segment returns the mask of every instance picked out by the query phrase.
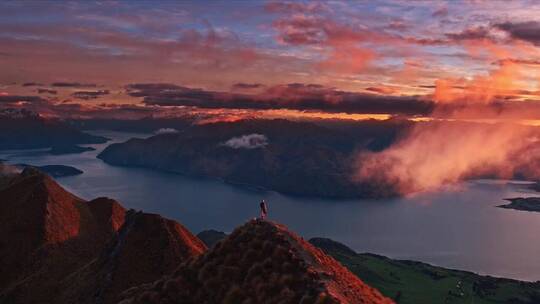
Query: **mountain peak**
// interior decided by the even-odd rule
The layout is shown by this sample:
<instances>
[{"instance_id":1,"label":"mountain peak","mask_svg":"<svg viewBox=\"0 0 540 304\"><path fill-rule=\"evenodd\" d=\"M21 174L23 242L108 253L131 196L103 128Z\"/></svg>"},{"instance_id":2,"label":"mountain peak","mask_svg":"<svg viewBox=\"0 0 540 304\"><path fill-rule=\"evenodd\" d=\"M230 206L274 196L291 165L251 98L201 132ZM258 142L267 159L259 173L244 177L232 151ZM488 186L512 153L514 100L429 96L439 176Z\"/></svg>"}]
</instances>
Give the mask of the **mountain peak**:
<instances>
[{"instance_id":1,"label":"mountain peak","mask_svg":"<svg viewBox=\"0 0 540 304\"><path fill-rule=\"evenodd\" d=\"M26 166L21 173L21 177L39 176L46 177L46 174L45 174L37 168L32 166Z\"/></svg>"},{"instance_id":2,"label":"mountain peak","mask_svg":"<svg viewBox=\"0 0 540 304\"><path fill-rule=\"evenodd\" d=\"M123 304L134 303L162 303L166 302L197 303L264 303L268 302L305 303L393 303L376 290L368 286L332 258L288 230L285 226L267 221L253 220L238 228L201 257L182 264L172 276L167 276L156 282L131 289L125 292Z\"/></svg>"},{"instance_id":3,"label":"mountain peak","mask_svg":"<svg viewBox=\"0 0 540 304\"><path fill-rule=\"evenodd\" d=\"M268 302L301 303L393 303L376 290L368 286L333 259L281 225L269 221L253 220L236 229L227 237L208 250L202 241L180 224L159 215L127 210L114 200L103 197L87 202L69 193L47 175L34 168L27 168L6 187L0 190L0 267L6 274L0 277L0 303L91 303L112 304L124 299L123 303L264 303Z\"/></svg>"},{"instance_id":4,"label":"mountain peak","mask_svg":"<svg viewBox=\"0 0 540 304\"><path fill-rule=\"evenodd\" d=\"M0 288L10 286L23 292L29 286L33 286L33 281L38 279L39 275L30 276L34 273L45 273L45 269L63 259L65 271L70 269L72 261L69 257L79 256L84 257L89 250L87 245L82 243L78 244L74 241L83 231L90 235L84 210L84 201L68 192L56 183L53 179L33 168L28 168L12 179L10 183L0 191L1 202L0 207L0 229L1 233L0 268L3 272L0 281ZM69 255L63 254L57 254L66 243L73 247ZM58 273L64 271L58 267L51 272ZM50 275L49 280L54 281L55 275ZM20 288L12 284L16 282L20 283Z\"/></svg>"},{"instance_id":5,"label":"mountain peak","mask_svg":"<svg viewBox=\"0 0 540 304\"><path fill-rule=\"evenodd\" d=\"M115 200L103 196L87 202L66 191L50 177L35 168L28 167L0 191L0 267L5 273L0 279L0 302L13 303L45 302L52 303L116 303L117 295L127 288L156 280L165 275L172 273L179 263L203 253L206 249L205 245L180 224L156 214L149 214L132 210L127 211Z\"/></svg>"},{"instance_id":6,"label":"mountain peak","mask_svg":"<svg viewBox=\"0 0 540 304\"><path fill-rule=\"evenodd\" d=\"M171 274L179 263L201 254L206 250L204 244L178 223L155 214L150 214L130 210L125 213L125 221L118 233L97 258L88 265L78 271L62 282L63 295L58 298L60 303L79 303L83 304L108 303L117 303L117 297L123 291L131 287L154 281L165 275ZM101 198L90 202L90 204L99 204L104 207L113 200Z\"/></svg>"},{"instance_id":7,"label":"mountain peak","mask_svg":"<svg viewBox=\"0 0 540 304\"><path fill-rule=\"evenodd\" d=\"M290 245L306 263L308 272L317 274L320 281L324 283L325 291L331 298L339 303L392 303L392 301L384 297L375 289L367 285L338 262L310 243L289 230L285 225L264 221L253 221L247 224L260 225L269 230L275 229L276 233L283 236Z\"/></svg>"},{"instance_id":8,"label":"mountain peak","mask_svg":"<svg viewBox=\"0 0 540 304\"><path fill-rule=\"evenodd\" d=\"M0 206L0 214L1 222L5 223L11 227L15 226L26 229L27 234L39 238L35 240L41 245L35 244L39 246L61 242L76 236L79 232L79 219L80 215L76 205L83 203L83 200L66 191L51 178L37 169L32 167L26 167L22 173L12 179L8 186L2 190L2 197L4 201ZM12 221L21 221L18 223L12 223ZM20 240L28 241L25 237ZM31 231L35 232L30 234Z\"/></svg>"}]
</instances>

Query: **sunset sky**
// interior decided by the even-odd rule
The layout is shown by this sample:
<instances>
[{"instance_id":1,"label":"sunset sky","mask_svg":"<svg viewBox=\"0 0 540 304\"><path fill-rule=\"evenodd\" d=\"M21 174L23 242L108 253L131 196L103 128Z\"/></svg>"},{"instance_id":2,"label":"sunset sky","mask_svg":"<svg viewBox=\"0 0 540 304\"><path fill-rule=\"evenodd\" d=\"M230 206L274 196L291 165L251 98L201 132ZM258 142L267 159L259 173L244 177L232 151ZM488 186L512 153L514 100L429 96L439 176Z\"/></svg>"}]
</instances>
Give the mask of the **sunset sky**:
<instances>
[{"instance_id":1,"label":"sunset sky","mask_svg":"<svg viewBox=\"0 0 540 304\"><path fill-rule=\"evenodd\" d=\"M232 114L261 113L268 116L301 115L354 118L402 116L412 118L501 119L540 120L540 3L536 1L388 1L265 2L261 1L202 1L186 2L122 1L76 2L44 1L2 1L0 7L0 107L29 107L46 115L92 117L98 116L137 117L201 111Z\"/></svg>"}]
</instances>

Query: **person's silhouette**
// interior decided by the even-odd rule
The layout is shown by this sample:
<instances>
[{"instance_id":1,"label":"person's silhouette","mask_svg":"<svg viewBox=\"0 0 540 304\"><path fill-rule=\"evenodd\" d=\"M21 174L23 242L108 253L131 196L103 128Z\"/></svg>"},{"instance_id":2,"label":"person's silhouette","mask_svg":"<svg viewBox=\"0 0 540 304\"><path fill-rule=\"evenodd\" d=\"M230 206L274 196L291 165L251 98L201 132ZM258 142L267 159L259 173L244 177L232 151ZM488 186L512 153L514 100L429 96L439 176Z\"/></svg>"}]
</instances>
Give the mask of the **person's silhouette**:
<instances>
[{"instance_id":1,"label":"person's silhouette","mask_svg":"<svg viewBox=\"0 0 540 304\"><path fill-rule=\"evenodd\" d=\"M260 219L264 220L266 217L268 213L268 209L265 200L262 200L260 203Z\"/></svg>"}]
</instances>

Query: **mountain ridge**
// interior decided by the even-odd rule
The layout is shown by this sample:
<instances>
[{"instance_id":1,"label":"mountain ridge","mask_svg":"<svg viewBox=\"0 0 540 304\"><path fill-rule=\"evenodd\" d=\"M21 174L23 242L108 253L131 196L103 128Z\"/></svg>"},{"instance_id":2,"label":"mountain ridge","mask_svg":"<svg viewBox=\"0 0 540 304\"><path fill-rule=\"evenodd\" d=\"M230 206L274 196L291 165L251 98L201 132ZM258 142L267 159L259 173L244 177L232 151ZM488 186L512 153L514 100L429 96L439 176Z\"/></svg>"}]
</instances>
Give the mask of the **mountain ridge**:
<instances>
[{"instance_id":1,"label":"mountain ridge","mask_svg":"<svg viewBox=\"0 0 540 304\"><path fill-rule=\"evenodd\" d=\"M379 198L399 195L390 183L384 185L374 182L360 182L355 180L356 169L354 165L358 151L376 151L388 146L397 136L398 123L358 122L347 127L320 125L310 122L300 122L281 119L265 120L251 120L247 119L235 122L219 122L202 125L195 125L181 132L157 135L144 139L131 139L123 143L110 144L97 157L111 165L147 168L176 173L188 176L215 178L231 184L248 186L275 191L289 195L308 197L321 197L337 199L358 198Z\"/></svg>"},{"instance_id":2,"label":"mountain ridge","mask_svg":"<svg viewBox=\"0 0 540 304\"><path fill-rule=\"evenodd\" d=\"M45 118L36 113L22 109L5 109L0 111L0 150L49 148L55 146L59 146L83 144L98 144L107 142L108 138L92 135L81 131L61 120L56 118Z\"/></svg>"},{"instance_id":3,"label":"mountain ridge","mask_svg":"<svg viewBox=\"0 0 540 304\"><path fill-rule=\"evenodd\" d=\"M157 215L125 210L117 201L106 198L98 198L87 202L66 191L47 175L34 168L29 167L13 178L0 192L0 229L4 234L1 239L0 254L0 267L4 273L0 282L0 302L13 303L115 303L117 295L127 287L154 280L173 270L177 262L201 253L207 248L199 240L180 224ZM116 249L116 255L109 254ZM126 240L118 246L120 240Z\"/></svg>"},{"instance_id":4,"label":"mountain ridge","mask_svg":"<svg viewBox=\"0 0 540 304\"><path fill-rule=\"evenodd\" d=\"M252 290L249 296L258 303L272 303L266 299L304 299L302 303L316 303L319 299L332 303L393 303L373 288L368 286L333 259L288 230L285 226L264 221L251 221L235 230L229 237L230 242L221 242L209 251L204 243L179 223L157 215L126 209L115 200L103 197L86 201L66 191L49 176L30 166L13 178L0 192L0 230L5 234L1 237L0 266L6 274L0 282L0 303L60 303L105 304L130 301L128 295L138 291L146 294L147 286L161 286L159 282L173 277L185 283L175 293L190 292L187 296L196 302L234 303L241 293L236 285L244 279L263 285L262 274L274 285ZM234 275L220 284L210 277L217 274L224 278ZM226 268L213 269L219 259ZM200 273L199 279L193 277L192 273ZM168 283L169 289L175 287Z\"/></svg>"},{"instance_id":5,"label":"mountain ridge","mask_svg":"<svg viewBox=\"0 0 540 304\"><path fill-rule=\"evenodd\" d=\"M127 290L123 295L122 304L155 303L368 303L394 303L389 299L384 297L375 289L367 285L330 257L289 230L283 225L261 220L252 220L237 228L228 236L199 258L182 264L173 274L151 284L147 284Z\"/></svg>"}]
</instances>

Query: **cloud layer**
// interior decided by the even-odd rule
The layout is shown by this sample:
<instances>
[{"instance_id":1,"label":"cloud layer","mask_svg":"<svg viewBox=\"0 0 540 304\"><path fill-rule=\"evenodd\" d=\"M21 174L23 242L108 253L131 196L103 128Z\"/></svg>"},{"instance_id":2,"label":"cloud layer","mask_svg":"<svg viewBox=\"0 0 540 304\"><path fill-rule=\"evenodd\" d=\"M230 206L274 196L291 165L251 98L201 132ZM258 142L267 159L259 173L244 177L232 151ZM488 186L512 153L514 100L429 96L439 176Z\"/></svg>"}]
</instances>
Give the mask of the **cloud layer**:
<instances>
[{"instance_id":1,"label":"cloud layer","mask_svg":"<svg viewBox=\"0 0 540 304\"><path fill-rule=\"evenodd\" d=\"M387 184L397 188L402 194L436 189L442 185L456 183L468 178L487 176L491 177L508 178L519 176L531 179L540 177L540 170L532 165L538 161L538 157L531 153L531 145L538 145L538 133L528 127L509 124L488 124L444 122L417 124L409 134L389 148L381 152L375 153L363 153L358 156L357 163L358 170L356 178L360 181L371 181L375 180L379 183ZM527 166L530 170L523 171Z\"/></svg>"},{"instance_id":2,"label":"cloud layer","mask_svg":"<svg viewBox=\"0 0 540 304\"><path fill-rule=\"evenodd\" d=\"M399 99L431 96L435 88L445 83L457 90L465 82L495 73L498 68L493 62L512 62L518 74L525 75L516 86L522 91L539 92L540 65L530 64L540 61L539 40L540 4L525 1L495 2L486 5L476 1L424 2L331 2L302 2L274 1L246 4L241 2L229 4L215 3L209 6L199 3L181 2L177 3L117 2L96 3L80 1L67 6L60 3L22 2L5 2L0 5L0 63L3 67L0 84L21 83L20 88L9 91L10 95L29 96L32 88L48 83L50 88L60 90L58 99L64 99L76 89L80 91L108 90L112 92L128 83L174 83L189 88L202 88L204 92L186 92L190 94L210 92L228 92L258 94L273 87L296 83L320 85L340 92L375 93ZM537 96L507 92L503 95L522 100L538 100ZM87 94L72 101L82 104L97 95ZM148 97L149 102L160 104L166 101ZM478 90L490 91L492 87L478 85ZM114 97L101 95L109 103ZM332 98L339 94L331 92Z\"/></svg>"}]
</instances>

